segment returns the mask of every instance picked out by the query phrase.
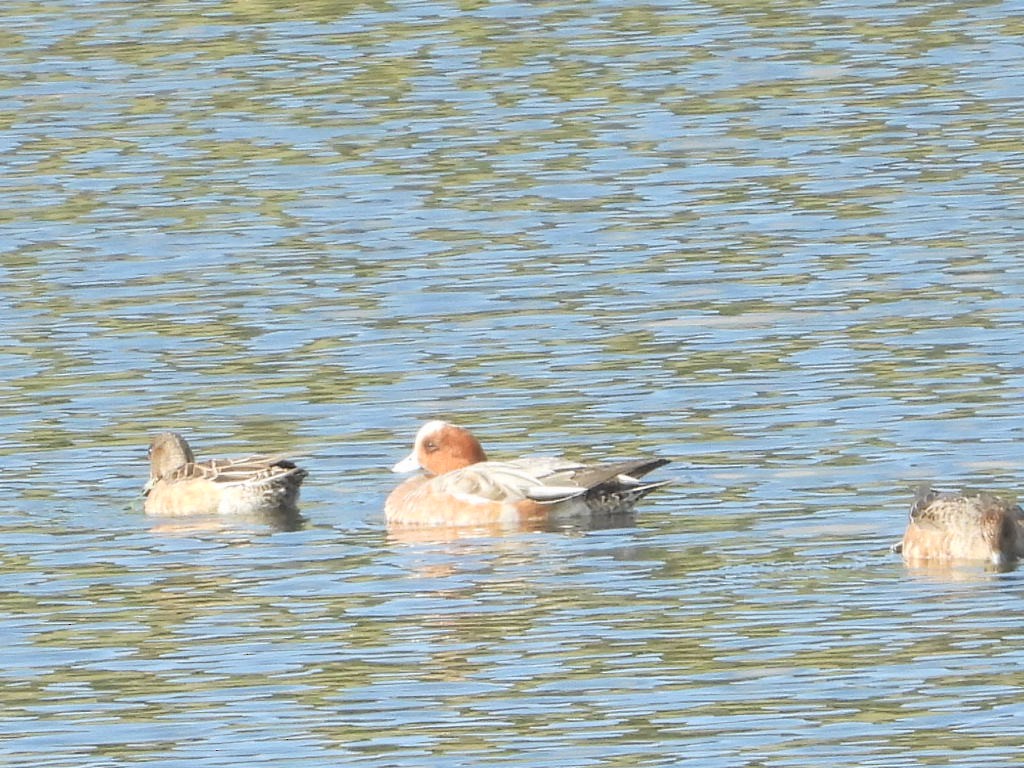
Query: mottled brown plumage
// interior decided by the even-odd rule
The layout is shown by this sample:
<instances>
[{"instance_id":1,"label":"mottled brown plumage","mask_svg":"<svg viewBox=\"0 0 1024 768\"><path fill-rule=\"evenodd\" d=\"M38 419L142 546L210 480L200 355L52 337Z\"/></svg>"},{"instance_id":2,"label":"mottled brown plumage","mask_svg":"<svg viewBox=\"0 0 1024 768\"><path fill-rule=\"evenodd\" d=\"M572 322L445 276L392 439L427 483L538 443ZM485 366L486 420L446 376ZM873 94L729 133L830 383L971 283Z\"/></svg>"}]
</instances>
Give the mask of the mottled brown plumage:
<instances>
[{"instance_id":1,"label":"mottled brown plumage","mask_svg":"<svg viewBox=\"0 0 1024 768\"><path fill-rule=\"evenodd\" d=\"M217 459L204 462L196 462L192 451L182 436L172 431L153 436L149 451L151 467L150 479L145 488L145 513L158 516L296 514L300 486L307 473L292 462L275 456L253 456L237 459Z\"/></svg>"},{"instance_id":2,"label":"mottled brown plumage","mask_svg":"<svg viewBox=\"0 0 1024 768\"><path fill-rule=\"evenodd\" d=\"M1011 563L1024 555L1024 511L1018 506L987 493L972 495L939 492L925 488L919 490L913 503L907 528L898 548L907 562L972 560L987 561L999 566Z\"/></svg>"}]
</instances>

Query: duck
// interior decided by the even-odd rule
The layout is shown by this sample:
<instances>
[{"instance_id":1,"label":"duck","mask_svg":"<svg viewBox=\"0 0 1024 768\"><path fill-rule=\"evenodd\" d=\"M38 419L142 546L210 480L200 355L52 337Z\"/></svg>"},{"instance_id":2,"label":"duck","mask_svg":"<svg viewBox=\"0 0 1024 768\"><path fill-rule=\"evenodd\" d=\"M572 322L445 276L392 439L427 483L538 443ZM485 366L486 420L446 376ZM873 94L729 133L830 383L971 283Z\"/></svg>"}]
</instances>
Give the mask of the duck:
<instances>
[{"instance_id":1,"label":"duck","mask_svg":"<svg viewBox=\"0 0 1024 768\"><path fill-rule=\"evenodd\" d=\"M927 487L919 488L911 507L908 525L901 541L892 547L909 563L967 561L986 561L998 567L1011 565L1024 555L1024 509L985 491L975 495L959 493L942 493Z\"/></svg>"},{"instance_id":2,"label":"duck","mask_svg":"<svg viewBox=\"0 0 1024 768\"><path fill-rule=\"evenodd\" d=\"M550 457L527 457L506 461L490 461L477 438L467 429L442 420L431 420L423 424L416 434L412 452L392 467L396 473L423 472L399 484L385 500L385 517L389 526L478 526L508 528L536 527L563 522L587 523L629 514L641 498L672 481L643 482L640 477L671 462L664 458L648 458L592 464Z\"/></svg>"},{"instance_id":3,"label":"duck","mask_svg":"<svg viewBox=\"0 0 1024 768\"><path fill-rule=\"evenodd\" d=\"M173 517L193 515L253 516L266 515L298 515L297 504L301 483L308 473L293 462L279 457L258 455L235 459L216 459L198 463L187 441L177 432L168 431L153 435L149 447L150 477L143 491L145 513L152 516Z\"/></svg>"}]
</instances>

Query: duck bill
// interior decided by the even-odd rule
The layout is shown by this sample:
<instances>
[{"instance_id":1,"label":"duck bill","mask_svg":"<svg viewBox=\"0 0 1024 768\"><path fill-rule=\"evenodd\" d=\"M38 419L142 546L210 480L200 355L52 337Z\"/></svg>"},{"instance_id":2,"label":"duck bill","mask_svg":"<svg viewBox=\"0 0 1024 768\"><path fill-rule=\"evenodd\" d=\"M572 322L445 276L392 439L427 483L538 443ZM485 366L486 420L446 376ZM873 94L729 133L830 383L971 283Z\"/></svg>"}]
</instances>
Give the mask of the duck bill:
<instances>
[{"instance_id":1,"label":"duck bill","mask_svg":"<svg viewBox=\"0 0 1024 768\"><path fill-rule=\"evenodd\" d=\"M416 456L415 451L408 456L397 463L392 467L392 471L398 473L405 473L414 471L421 468Z\"/></svg>"}]
</instances>

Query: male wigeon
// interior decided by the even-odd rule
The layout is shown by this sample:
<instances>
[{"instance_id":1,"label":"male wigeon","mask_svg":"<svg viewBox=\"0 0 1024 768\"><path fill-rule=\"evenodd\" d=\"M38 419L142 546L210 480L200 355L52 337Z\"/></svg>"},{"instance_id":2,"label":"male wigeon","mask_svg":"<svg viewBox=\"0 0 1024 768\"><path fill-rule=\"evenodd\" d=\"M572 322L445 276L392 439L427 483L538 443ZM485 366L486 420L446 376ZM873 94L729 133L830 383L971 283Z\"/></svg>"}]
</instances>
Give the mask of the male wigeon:
<instances>
[{"instance_id":1,"label":"male wigeon","mask_svg":"<svg viewBox=\"0 0 1024 768\"><path fill-rule=\"evenodd\" d=\"M385 509L387 522L397 526L482 526L519 527L525 525L541 525L560 520L591 521L628 513L639 499L669 481L643 483L638 478L668 463L668 459L654 458L590 465L554 458L525 458L508 461L489 461L479 442L468 430L443 421L425 423L417 433L412 453L393 467L397 473L421 469L426 473L403 482L386 498Z\"/></svg>"},{"instance_id":2,"label":"male wigeon","mask_svg":"<svg viewBox=\"0 0 1024 768\"><path fill-rule=\"evenodd\" d=\"M942 493L926 488L918 490L910 512L910 519L902 541L893 546L907 562L970 560L986 560L997 566L1006 566L1024 555L1024 511L1018 507L987 493L971 496L960 494Z\"/></svg>"},{"instance_id":3,"label":"male wigeon","mask_svg":"<svg viewBox=\"0 0 1024 768\"><path fill-rule=\"evenodd\" d=\"M153 437L149 448L150 478L144 489L146 514L158 516L210 515L214 514L251 516L281 514L297 514L297 502L300 485L308 473L290 461L271 456L253 456L237 459L217 459L205 462L196 462L193 453L184 438L175 432L164 432Z\"/></svg>"}]
</instances>

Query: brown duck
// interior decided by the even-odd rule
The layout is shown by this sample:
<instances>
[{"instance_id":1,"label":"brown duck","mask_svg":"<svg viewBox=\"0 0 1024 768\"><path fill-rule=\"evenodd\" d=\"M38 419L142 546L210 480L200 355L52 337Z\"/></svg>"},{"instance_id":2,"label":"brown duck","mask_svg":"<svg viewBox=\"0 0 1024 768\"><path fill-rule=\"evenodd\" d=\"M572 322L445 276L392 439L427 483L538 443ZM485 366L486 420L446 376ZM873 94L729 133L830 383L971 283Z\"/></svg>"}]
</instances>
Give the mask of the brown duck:
<instances>
[{"instance_id":1,"label":"brown duck","mask_svg":"<svg viewBox=\"0 0 1024 768\"><path fill-rule=\"evenodd\" d=\"M911 508L909 522L902 541L893 547L909 562L971 560L986 560L998 566L1010 564L1024 555L1024 511L1019 507L988 493L973 495L938 492L929 488L923 488L918 490Z\"/></svg>"},{"instance_id":2,"label":"brown duck","mask_svg":"<svg viewBox=\"0 0 1024 768\"><path fill-rule=\"evenodd\" d=\"M300 486L307 473L292 462L275 456L253 456L237 459L217 459L197 463L188 444L179 433L165 432L153 436L149 450L150 478L144 489L146 514L158 516L211 515L245 515L296 514Z\"/></svg>"}]
</instances>

